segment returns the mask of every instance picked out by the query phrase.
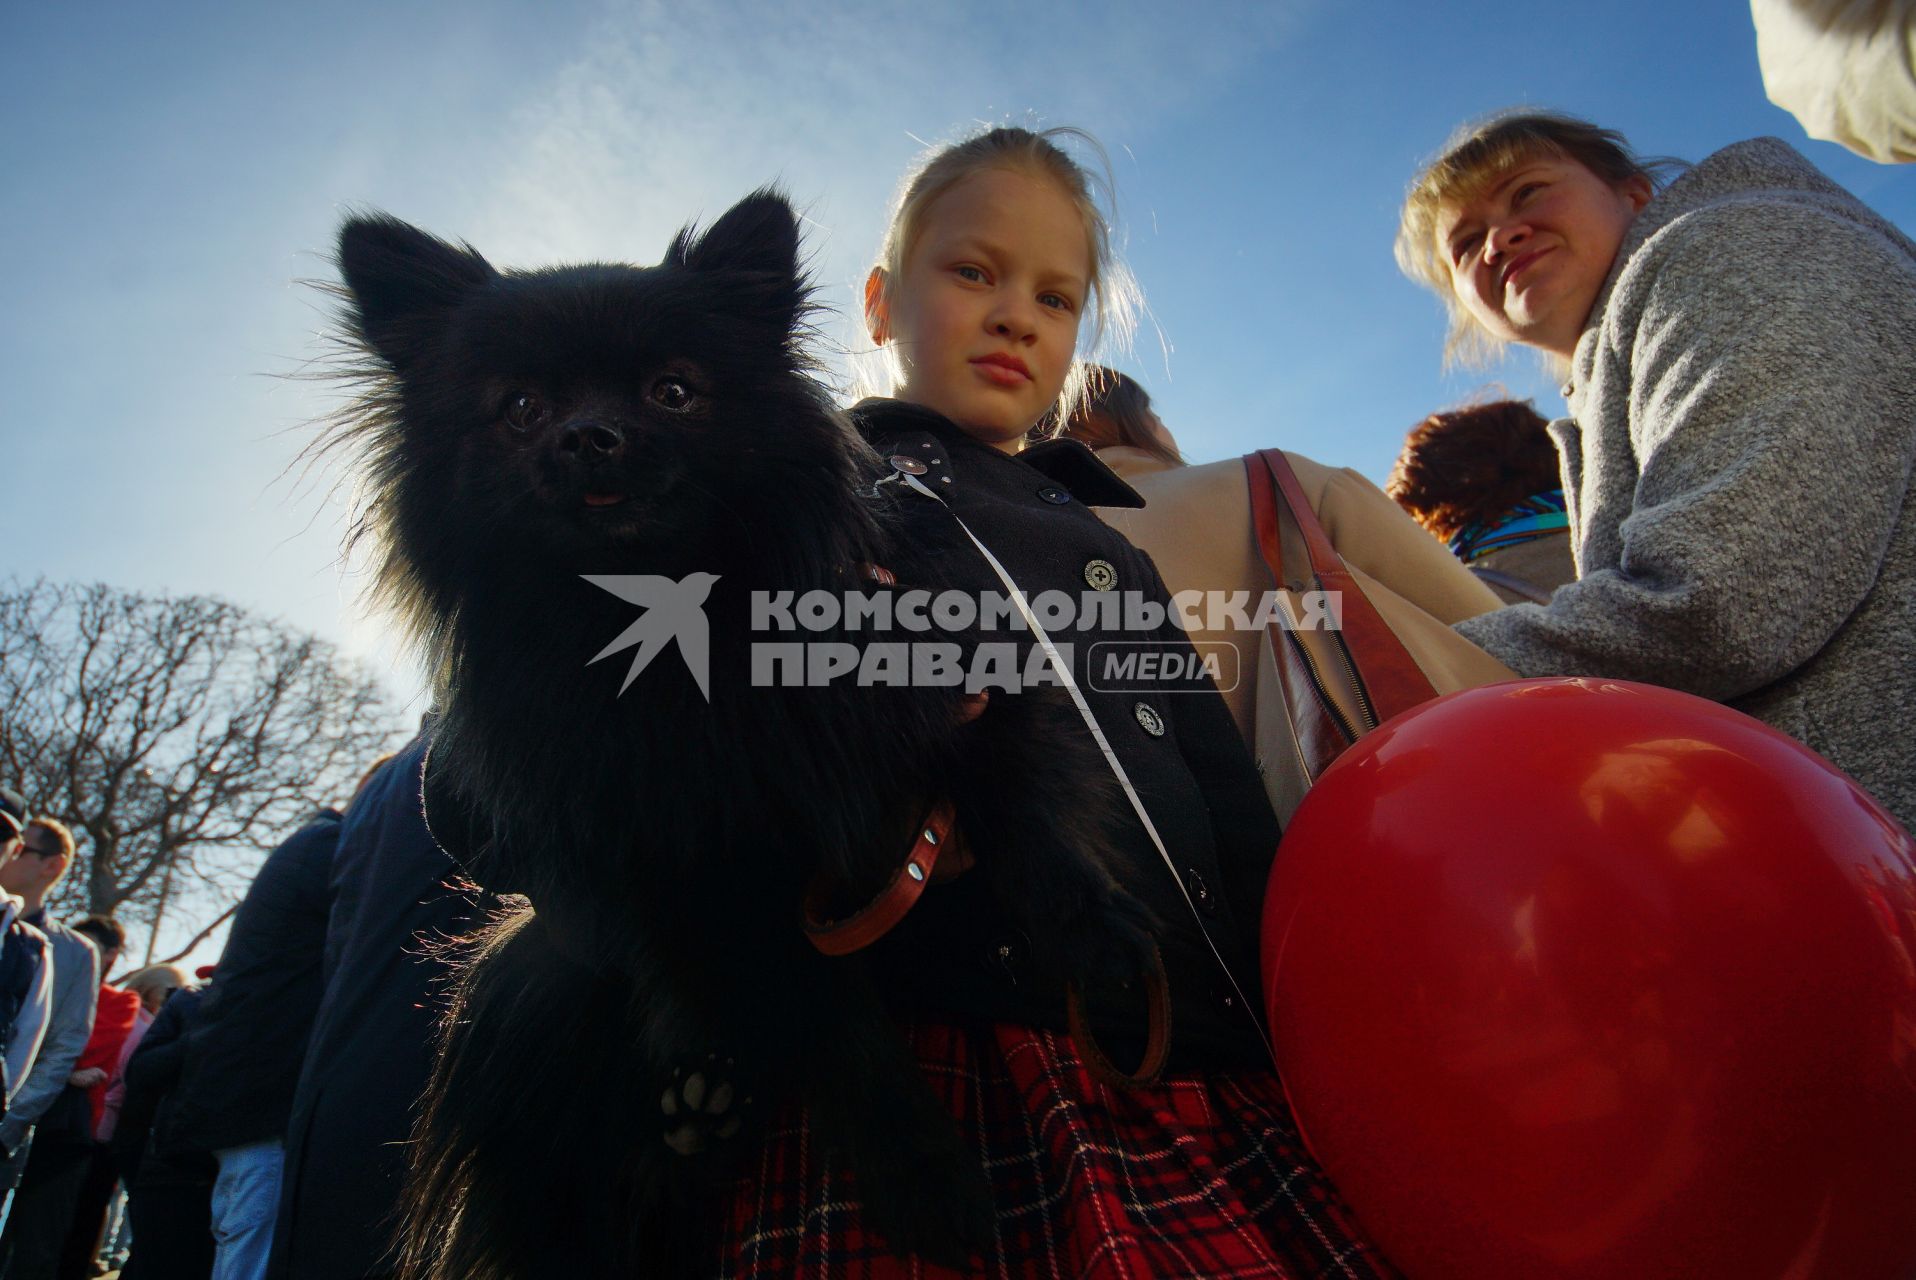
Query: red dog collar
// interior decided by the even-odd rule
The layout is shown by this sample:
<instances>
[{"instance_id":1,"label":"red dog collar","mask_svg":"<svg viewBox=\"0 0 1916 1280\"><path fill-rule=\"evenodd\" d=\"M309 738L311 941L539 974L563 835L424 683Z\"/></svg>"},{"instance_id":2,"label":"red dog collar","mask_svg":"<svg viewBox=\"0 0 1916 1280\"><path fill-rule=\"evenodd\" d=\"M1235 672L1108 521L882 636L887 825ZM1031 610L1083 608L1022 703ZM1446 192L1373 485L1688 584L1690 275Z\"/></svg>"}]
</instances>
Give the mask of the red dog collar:
<instances>
[{"instance_id":1,"label":"red dog collar","mask_svg":"<svg viewBox=\"0 0 1916 1280\"><path fill-rule=\"evenodd\" d=\"M939 856L949 839L956 820L949 800L940 800L920 826L915 840L901 866L881 892L857 912L841 920L826 922L819 907L825 891L822 881L815 879L807 892L803 907L803 923L808 939L823 955L838 956L855 952L875 942L901 921L925 890Z\"/></svg>"}]
</instances>

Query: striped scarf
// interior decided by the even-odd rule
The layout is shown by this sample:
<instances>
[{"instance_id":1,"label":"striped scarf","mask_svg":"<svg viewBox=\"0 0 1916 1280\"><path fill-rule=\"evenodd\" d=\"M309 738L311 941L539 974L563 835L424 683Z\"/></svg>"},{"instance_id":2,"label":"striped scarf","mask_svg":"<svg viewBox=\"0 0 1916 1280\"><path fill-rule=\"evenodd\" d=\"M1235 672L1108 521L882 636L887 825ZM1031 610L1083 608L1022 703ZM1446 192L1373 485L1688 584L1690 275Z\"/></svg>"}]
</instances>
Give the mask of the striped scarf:
<instances>
[{"instance_id":1,"label":"striped scarf","mask_svg":"<svg viewBox=\"0 0 1916 1280\"><path fill-rule=\"evenodd\" d=\"M1447 546L1466 565L1490 553L1523 543L1547 534L1568 530L1569 524L1563 491L1559 488L1539 493L1524 499L1495 519L1466 526L1451 537Z\"/></svg>"}]
</instances>

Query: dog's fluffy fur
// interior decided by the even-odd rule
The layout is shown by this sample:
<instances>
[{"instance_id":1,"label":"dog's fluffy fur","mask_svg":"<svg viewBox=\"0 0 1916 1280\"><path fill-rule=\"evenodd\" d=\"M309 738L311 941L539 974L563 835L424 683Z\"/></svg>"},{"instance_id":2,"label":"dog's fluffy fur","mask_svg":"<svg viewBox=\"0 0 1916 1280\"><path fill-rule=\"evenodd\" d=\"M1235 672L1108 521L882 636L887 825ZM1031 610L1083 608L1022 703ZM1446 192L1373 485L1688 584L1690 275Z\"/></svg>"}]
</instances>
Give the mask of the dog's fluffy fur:
<instances>
[{"instance_id":1,"label":"dog's fluffy fur","mask_svg":"<svg viewBox=\"0 0 1916 1280\"><path fill-rule=\"evenodd\" d=\"M351 218L340 232L342 335L363 386L332 437L358 458L363 533L378 554L377 593L424 647L441 709L428 770L427 807L435 832L487 888L528 898L478 939L454 989L439 1064L424 1102L401 1235L407 1275L435 1280L653 1274L707 1270L716 1184L754 1115L782 1097L802 1100L824 1145L849 1163L869 1222L896 1249L956 1262L992 1240L989 1188L887 1017L861 958L826 959L802 939L799 899L815 876L837 889L842 907L866 901L897 869L927 803L949 795L994 896L1040 947L1038 960L1064 981L1120 981L1146 966L1151 922L1099 861L1100 764L1067 703L996 695L983 717L966 724L954 689L750 687L747 600L753 590L843 590L864 561L922 580L904 512L870 487L881 468L811 375L801 349L808 306L793 211L776 193L758 192L699 234L681 233L659 266L592 265L502 274L477 254L380 215ZM638 613L582 574L718 575L705 606L712 640L709 705L676 652L659 653L621 696L630 652L588 664Z\"/></svg>"}]
</instances>

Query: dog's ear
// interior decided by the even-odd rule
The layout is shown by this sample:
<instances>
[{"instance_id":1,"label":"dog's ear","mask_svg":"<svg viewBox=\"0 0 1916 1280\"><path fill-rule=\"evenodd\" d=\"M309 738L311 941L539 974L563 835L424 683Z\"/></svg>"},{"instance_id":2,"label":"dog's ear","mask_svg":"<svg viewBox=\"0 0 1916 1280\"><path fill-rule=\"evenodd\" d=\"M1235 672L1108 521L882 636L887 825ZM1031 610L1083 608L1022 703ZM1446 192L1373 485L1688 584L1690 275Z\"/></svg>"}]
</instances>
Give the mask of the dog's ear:
<instances>
[{"instance_id":1,"label":"dog's ear","mask_svg":"<svg viewBox=\"0 0 1916 1280\"><path fill-rule=\"evenodd\" d=\"M450 244L388 215L376 213L349 218L339 232L338 265L350 297L349 317L370 349L397 372L404 374L444 325L447 314L474 290L497 278L494 269L471 246Z\"/></svg>"},{"instance_id":2,"label":"dog's ear","mask_svg":"<svg viewBox=\"0 0 1916 1280\"><path fill-rule=\"evenodd\" d=\"M740 271L766 273L788 280L798 277L799 228L796 214L788 200L777 190L767 187L750 194L725 213L700 236L690 226L678 233L664 262L700 271Z\"/></svg>"}]
</instances>

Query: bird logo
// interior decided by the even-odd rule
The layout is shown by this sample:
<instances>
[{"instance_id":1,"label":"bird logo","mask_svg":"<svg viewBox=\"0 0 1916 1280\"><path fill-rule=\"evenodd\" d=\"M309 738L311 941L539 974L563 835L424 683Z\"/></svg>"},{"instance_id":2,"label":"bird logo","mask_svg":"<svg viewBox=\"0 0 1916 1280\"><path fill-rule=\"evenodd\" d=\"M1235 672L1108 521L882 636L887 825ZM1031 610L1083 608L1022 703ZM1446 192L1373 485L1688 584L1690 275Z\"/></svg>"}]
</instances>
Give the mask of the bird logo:
<instances>
[{"instance_id":1,"label":"bird logo","mask_svg":"<svg viewBox=\"0 0 1916 1280\"><path fill-rule=\"evenodd\" d=\"M697 571L678 581L659 575L581 575L587 581L646 611L586 664L590 665L624 649L637 648L619 691L621 695L668 642L676 641L682 658L705 699L709 704L709 624L702 608L719 575Z\"/></svg>"}]
</instances>

